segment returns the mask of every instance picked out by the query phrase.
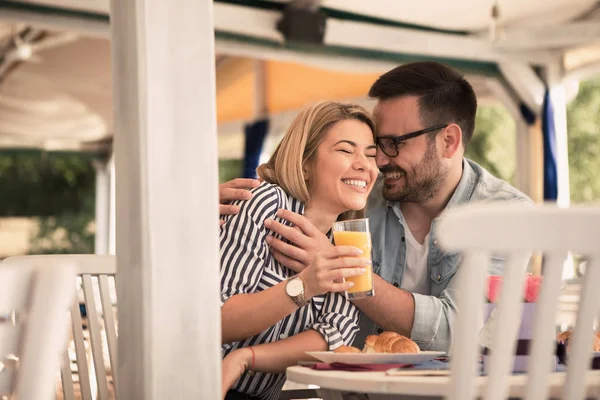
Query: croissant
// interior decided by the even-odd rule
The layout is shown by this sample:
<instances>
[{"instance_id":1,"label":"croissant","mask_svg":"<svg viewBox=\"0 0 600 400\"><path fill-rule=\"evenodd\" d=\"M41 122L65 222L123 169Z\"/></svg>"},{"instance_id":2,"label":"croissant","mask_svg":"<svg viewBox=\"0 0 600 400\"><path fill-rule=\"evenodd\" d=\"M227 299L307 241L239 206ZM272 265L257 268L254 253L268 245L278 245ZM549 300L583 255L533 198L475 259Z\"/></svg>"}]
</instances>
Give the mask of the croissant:
<instances>
[{"instance_id":1,"label":"croissant","mask_svg":"<svg viewBox=\"0 0 600 400\"><path fill-rule=\"evenodd\" d=\"M558 334L556 338L557 342L561 342L566 344L567 346L567 351L571 350L570 349L570 340L569 340L572 333L573 332L569 330ZM600 332L596 332L594 337L593 346L593 351L596 352L600 352Z\"/></svg>"},{"instance_id":2,"label":"croissant","mask_svg":"<svg viewBox=\"0 0 600 400\"><path fill-rule=\"evenodd\" d=\"M334 350L334 353L362 353L362 351L356 347L343 345L339 347Z\"/></svg>"},{"instance_id":3,"label":"croissant","mask_svg":"<svg viewBox=\"0 0 600 400\"><path fill-rule=\"evenodd\" d=\"M379 335L371 335L366 338L363 350L364 353L419 353L420 349L416 343L410 339L397 333L387 331L389 332L384 332Z\"/></svg>"}]
</instances>

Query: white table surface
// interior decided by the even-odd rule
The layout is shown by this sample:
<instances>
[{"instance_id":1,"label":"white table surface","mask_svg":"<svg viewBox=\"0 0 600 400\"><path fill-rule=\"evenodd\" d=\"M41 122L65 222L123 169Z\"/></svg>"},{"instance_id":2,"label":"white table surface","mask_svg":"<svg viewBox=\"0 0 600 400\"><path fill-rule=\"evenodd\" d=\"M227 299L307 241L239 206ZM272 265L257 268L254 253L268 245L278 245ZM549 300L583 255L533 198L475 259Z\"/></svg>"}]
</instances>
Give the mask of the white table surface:
<instances>
[{"instance_id":1,"label":"white table surface","mask_svg":"<svg viewBox=\"0 0 600 400\"><path fill-rule=\"evenodd\" d=\"M298 383L318 385L321 389L333 389L328 393L333 400L340 392L349 392L392 395L433 396L443 396L448 393L450 378L446 376L386 376L384 372L360 372L315 370L300 366L296 366L286 369L287 379ZM526 374L512 375L509 379L511 388L510 397L521 397L525 395L526 385ZM561 389L566 377L566 373L560 372L549 375L550 396L560 397ZM588 376L588 396L592 397L600 392L600 371L592 371ZM477 382L477 391L481 394L486 382L487 377L478 377Z\"/></svg>"}]
</instances>

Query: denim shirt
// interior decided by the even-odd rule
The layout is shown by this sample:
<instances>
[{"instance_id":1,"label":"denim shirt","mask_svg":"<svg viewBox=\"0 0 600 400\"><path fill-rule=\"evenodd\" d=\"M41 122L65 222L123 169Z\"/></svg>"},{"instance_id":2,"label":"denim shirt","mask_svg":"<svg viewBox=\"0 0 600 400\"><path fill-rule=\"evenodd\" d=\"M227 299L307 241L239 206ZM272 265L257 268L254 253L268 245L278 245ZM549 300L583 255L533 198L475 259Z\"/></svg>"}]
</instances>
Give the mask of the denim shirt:
<instances>
[{"instance_id":1,"label":"denim shirt","mask_svg":"<svg viewBox=\"0 0 600 400\"><path fill-rule=\"evenodd\" d=\"M429 239L428 265L430 284L430 295L412 293L415 305L414 319L411 337L423 350L449 351L452 337L452 326L456 312L456 279L453 279L459 268L461 257L458 253L448 253L440 249L436 237L436 227L438 217L432 221ZM386 201L382 196L383 179L380 175L370 196L367 214L370 220L373 247L372 254L374 272L389 283L397 287L401 287L406 264L405 222L401 212L399 202ZM462 176L457 187L444 211L458 205L474 202L488 202L495 201L532 203L528 197L504 181L495 177L476 163L464 158ZM356 347L362 348L366 335L379 333L384 330L379 327L363 313L361 313L360 331L355 342ZM492 260L492 273L501 273L501 259Z\"/></svg>"}]
</instances>

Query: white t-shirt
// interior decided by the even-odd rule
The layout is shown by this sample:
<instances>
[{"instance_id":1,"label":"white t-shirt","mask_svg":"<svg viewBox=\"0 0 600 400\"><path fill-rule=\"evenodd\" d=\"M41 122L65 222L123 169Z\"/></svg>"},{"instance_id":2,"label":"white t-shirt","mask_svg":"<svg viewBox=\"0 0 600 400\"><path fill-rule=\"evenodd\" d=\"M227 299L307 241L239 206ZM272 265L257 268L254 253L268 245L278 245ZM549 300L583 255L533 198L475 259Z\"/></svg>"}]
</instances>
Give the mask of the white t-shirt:
<instances>
[{"instance_id":1,"label":"white t-shirt","mask_svg":"<svg viewBox=\"0 0 600 400\"><path fill-rule=\"evenodd\" d=\"M429 277L428 262L429 238L429 233L425 238L422 245L413 236L407 224L404 224L406 240L406 266L402 280L401 288L410 292L426 295L430 295L431 289Z\"/></svg>"}]
</instances>

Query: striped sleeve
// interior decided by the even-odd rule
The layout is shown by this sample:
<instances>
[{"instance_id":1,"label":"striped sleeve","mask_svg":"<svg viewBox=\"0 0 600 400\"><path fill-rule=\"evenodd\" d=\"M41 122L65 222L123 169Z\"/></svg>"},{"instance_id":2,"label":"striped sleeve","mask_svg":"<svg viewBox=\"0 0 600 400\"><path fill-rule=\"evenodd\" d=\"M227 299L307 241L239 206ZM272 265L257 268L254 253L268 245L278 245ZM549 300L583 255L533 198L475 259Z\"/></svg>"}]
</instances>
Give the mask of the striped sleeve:
<instances>
[{"instance_id":1,"label":"striped sleeve","mask_svg":"<svg viewBox=\"0 0 600 400\"><path fill-rule=\"evenodd\" d=\"M262 276L264 269L269 261L269 252L266 241L266 229L264 225L264 220L274 216L282 202L280 193L274 186L266 183L253 190L252 200L235 202L234 204L240 206L239 214L227 217L225 224L221 225L220 238L220 270L221 292L221 306L231 297L238 294L246 294L254 292Z\"/></svg>"},{"instance_id":2,"label":"striped sleeve","mask_svg":"<svg viewBox=\"0 0 600 400\"><path fill-rule=\"evenodd\" d=\"M321 313L316 321L310 328L320 332L328 344L329 350L333 350L343 345L351 345L359 329L359 312L355 305L346 299L343 293L328 293L325 298L324 304Z\"/></svg>"}]
</instances>

